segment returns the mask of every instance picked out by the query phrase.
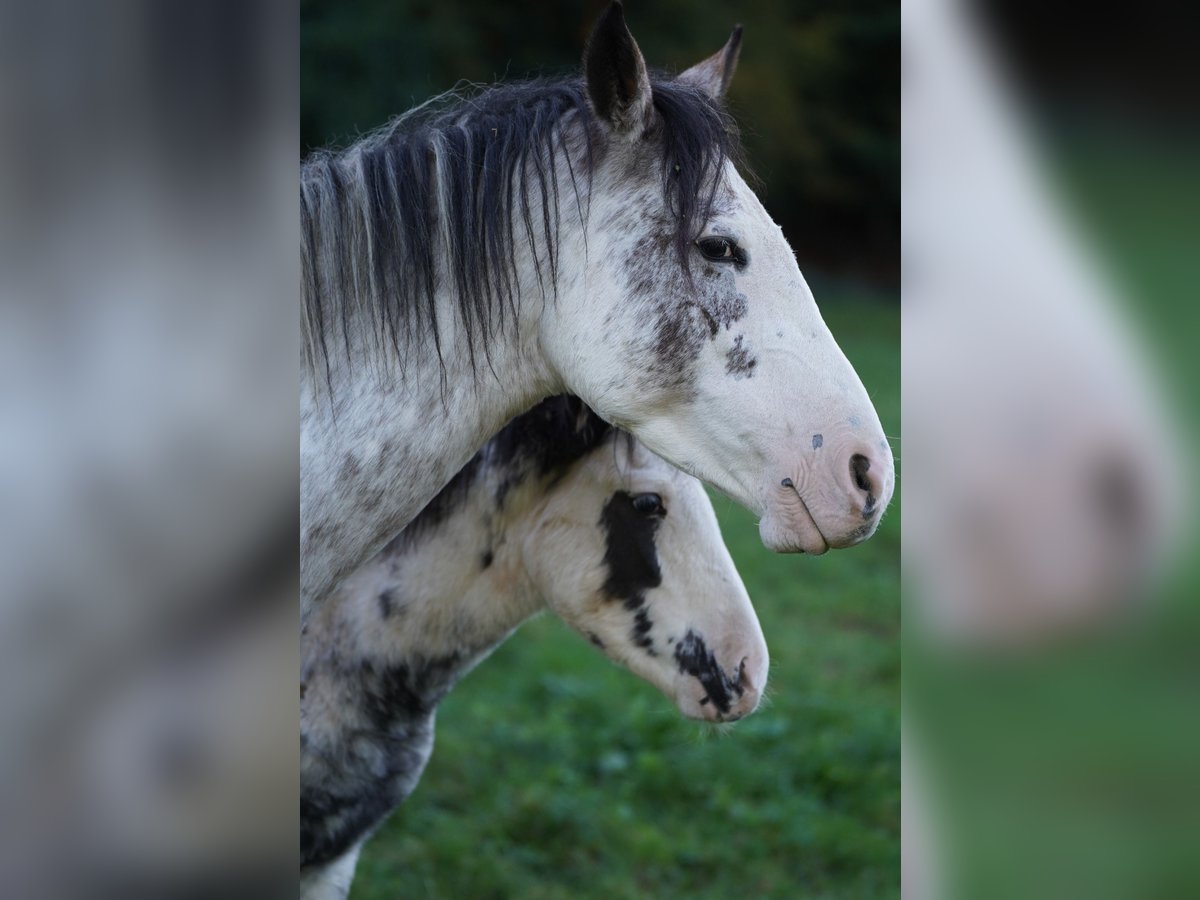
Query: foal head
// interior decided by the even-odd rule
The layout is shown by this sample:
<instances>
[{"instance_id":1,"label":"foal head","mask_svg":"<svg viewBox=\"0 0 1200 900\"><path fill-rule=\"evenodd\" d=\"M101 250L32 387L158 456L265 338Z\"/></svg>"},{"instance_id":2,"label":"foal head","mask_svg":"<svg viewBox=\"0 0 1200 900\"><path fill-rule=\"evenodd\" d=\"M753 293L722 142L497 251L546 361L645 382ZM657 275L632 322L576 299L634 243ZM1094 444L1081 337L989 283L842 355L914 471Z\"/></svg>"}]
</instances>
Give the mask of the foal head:
<instances>
[{"instance_id":1,"label":"foal head","mask_svg":"<svg viewBox=\"0 0 1200 900\"><path fill-rule=\"evenodd\" d=\"M552 610L609 656L670 696L685 716L710 721L733 721L755 711L767 681L768 653L761 627L740 577L725 546L710 501L701 483L664 462L626 435L620 434L576 463L535 509L522 548L525 569Z\"/></svg>"},{"instance_id":2,"label":"foal head","mask_svg":"<svg viewBox=\"0 0 1200 900\"><path fill-rule=\"evenodd\" d=\"M759 515L761 537L770 549L814 553L857 543L872 535L893 492L893 456L864 386L826 327L787 241L735 167L737 137L719 101L733 74L740 44L740 28L721 51L673 79L652 78L615 2L599 21L585 56L586 93L594 121L592 178L582 266L556 304L545 305L540 342L568 389L661 455L722 490Z\"/></svg>"}]
</instances>

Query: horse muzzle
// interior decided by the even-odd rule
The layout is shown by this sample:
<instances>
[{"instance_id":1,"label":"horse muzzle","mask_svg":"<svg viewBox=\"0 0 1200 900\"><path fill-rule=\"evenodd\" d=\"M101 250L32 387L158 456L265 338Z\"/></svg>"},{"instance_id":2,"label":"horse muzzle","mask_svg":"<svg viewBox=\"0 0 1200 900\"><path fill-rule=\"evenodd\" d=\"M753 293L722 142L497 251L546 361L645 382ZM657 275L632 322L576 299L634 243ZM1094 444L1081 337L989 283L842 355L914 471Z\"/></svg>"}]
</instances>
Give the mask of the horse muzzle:
<instances>
[{"instance_id":1,"label":"horse muzzle","mask_svg":"<svg viewBox=\"0 0 1200 900\"><path fill-rule=\"evenodd\" d=\"M831 549L850 547L867 539L874 533L891 498L894 486L894 466L891 452L885 440L881 439L874 444L859 440L847 440L839 447L836 442L814 441L812 449L775 468L764 488L764 515L760 522L760 536L765 546L776 552L801 552L817 556Z\"/></svg>"},{"instance_id":2,"label":"horse muzzle","mask_svg":"<svg viewBox=\"0 0 1200 900\"><path fill-rule=\"evenodd\" d=\"M754 712L760 703L768 676L768 656L765 643L740 656L735 664L730 665L719 660L715 654L708 657L708 664L704 668L683 673L677 683L675 697L680 713L689 718L712 723L727 723L736 721Z\"/></svg>"}]
</instances>

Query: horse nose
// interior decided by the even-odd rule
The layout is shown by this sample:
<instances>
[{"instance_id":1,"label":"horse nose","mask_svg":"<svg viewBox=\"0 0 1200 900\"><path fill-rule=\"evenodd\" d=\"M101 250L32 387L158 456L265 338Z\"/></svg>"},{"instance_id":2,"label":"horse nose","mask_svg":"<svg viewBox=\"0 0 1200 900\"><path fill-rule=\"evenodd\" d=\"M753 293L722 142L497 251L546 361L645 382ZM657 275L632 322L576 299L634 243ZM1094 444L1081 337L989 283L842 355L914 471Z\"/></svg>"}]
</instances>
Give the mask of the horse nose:
<instances>
[{"instance_id":1,"label":"horse nose","mask_svg":"<svg viewBox=\"0 0 1200 900\"><path fill-rule=\"evenodd\" d=\"M730 702L723 709L711 703L705 705L705 718L714 722L731 722L736 721L750 714L756 710L761 699L765 678L763 673L756 671L763 667L749 657L743 657L731 683Z\"/></svg>"},{"instance_id":2,"label":"horse nose","mask_svg":"<svg viewBox=\"0 0 1200 900\"><path fill-rule=\"evenodd\" d=\"M847 468L849 477L848 490L853 510L864 520L870 520L877 516L883 505L882 500L885 490L886 467L880 459L869 452L861 449L850 454Z\"/></svg>"}]
</instances>

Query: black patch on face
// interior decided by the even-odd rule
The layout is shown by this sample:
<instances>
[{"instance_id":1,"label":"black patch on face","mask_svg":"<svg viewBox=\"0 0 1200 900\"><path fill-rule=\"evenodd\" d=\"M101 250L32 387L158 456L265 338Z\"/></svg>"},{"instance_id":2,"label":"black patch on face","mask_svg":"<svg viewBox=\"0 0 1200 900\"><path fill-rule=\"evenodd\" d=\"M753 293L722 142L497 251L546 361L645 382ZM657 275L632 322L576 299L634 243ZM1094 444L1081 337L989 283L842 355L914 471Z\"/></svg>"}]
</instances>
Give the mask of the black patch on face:
<instances>
[{"instance_id":1,"label":"black patch on face","mask_svg":"<svg viewBox=\"0 0 1200 900\"><path fill-rule=\"evenodd\" d=\"M667 300L658 309L652 353L652 360L648 368L652 374L654 383L672 390L688 393L693 389L693 364L701 352L706 335L711 335L712 324L704 322L698 305L682 300Z\"/></svg>"},{"instance_id":2,"label":"black patch on face","mask_svg":"<svg viewBox=\"0 0 1200 900\"><path fill-rule=\"evenodd\" d=\"M492 564L494 560L494 553L489 549L482 554L481 563L482 570L487 570Z\"/></svg>"},{"instance_id":3,"label":"black patch on face","mask_svg":"<svg viewBox=\"0 0 1200 900\"><path fill-rule=\"evenodd\" d=\"M735 338L733 346L727 353L726 373L732 375L736 378L752 378L753 370L757 364L757 360L751 354L748 348L743 347L744 335L740 334Z\"/></svg>"},{"instance_id":4,"label":"black patch on face","mask_svg":"<svg viewBox=\"0 0 1200 900\"><path fill-rule=\"evenodd\" d=\"M631 302L644 305L654 321L653 341L647 349L643 345L630 346L629 353L642 354L648 349L650 358L646 367L652 387L683 392L685 396L694 390L694 365L707 340L715 340L722 329L726 330L748 313L748 299L737 291L732 277L724 277L714 266L704 266L698 279L681 274L675 262L672 243L664 237L669 231L668 222L651 216L650 227L633 242L625 259L626 283Z\"/></svg>"},{"instance_id":5,"label":"black patch on face","mask_svg":"<svg viewBox=\"0 0 1200 900\"><path fill-rule=\"evenodd\" d=\"M622 491L615 493L604 507L600 522L606 534L605 563L608 573L603 589L611 598L622 600L624 608L635 614L631 630L631 641L652 656L656 655L650 633L654 625L645 606L645 590L661 585L662 577L654 537L662 517L638 512L634 507L632 494Z\"/></svg>"},{"instance_id":6,"label":"black patch on face","mask_svg":"<svg viewBox=\"0 0 1200 900\"><path fill-rule=\"evenodd\" d=\"M710 302L707 310L719 325L727 330L736 322L744 318L748 311L748 300L744 294L738 293L732 295L726 293L722 294L716 294L709 298Z\"/></svg>"},{"instance_id":7,"label":"black patch on face","mask_svg":"<svg viewBox=\"0 0 1200 900\"><path fill-rule=\"evenodd\" d=\"M602 511L600 522L606 536L606 549L604 561L608 574L603 590L611 597L628 602L646 590L661 585L662 577L655 544L655 535L661 518L644 515L634 510L631 493L619 491L612 495Z\"/></svg>"},{"instance_id":8,"label":"black patch on face","mask_svg":"<svg viewBox=\"0 0 1200 900\"><path fill-rule=\"evenodd\" d=\"M650 635L653 625L646 609L642 606L635 615L631 636L634 644L645 650L652 656L657 655L653 648L654 642Z\"/></svg>"},{"instance_id":9,"label":"black patch on face","mask_svg":"<svg viewBox=\"0 0 1200 900\"><path fill-rule=\"evenodd\" d=\"M731 707L732 695L742 696L744 690L741 684L740 672L736 680L730 678L716 660L714 655L707 647L702 637L689 629L675 648L674 656L681 672L698 679L706 691L706 699L710 699L721 713L727 713Z\"/></svg>"}]
</instances>

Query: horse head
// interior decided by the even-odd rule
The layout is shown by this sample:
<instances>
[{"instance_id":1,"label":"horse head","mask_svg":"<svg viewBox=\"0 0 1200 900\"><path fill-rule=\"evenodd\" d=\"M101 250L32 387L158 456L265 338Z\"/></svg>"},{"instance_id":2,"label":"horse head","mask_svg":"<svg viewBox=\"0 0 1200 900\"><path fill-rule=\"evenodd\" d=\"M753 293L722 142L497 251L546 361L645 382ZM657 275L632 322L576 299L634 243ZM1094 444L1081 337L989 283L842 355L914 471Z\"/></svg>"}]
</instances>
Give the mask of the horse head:
<instances>
[{"instance_id":1,"label":"horse head","mask_svg":"<svg viewBox=\"0 0 1200 900\"><path fill-rule=\"evenodd\" d=\"M539 343L567 387L612 422L636 434L647 447L729 495L761 517L760 534L769 549L817 554L863 541L875 531L895 485L892 453L867 392L824 322L787 241L737 169L736 136L720 100L733 75L741 40L739 28L719 52L672 79L651 78L617 2L600 19L585 55L586 91L593 115L592 176L581 266L564 276L561 296L543 309Z\"/></svg>"},{"instance_id":2,"label":"horse head","mask_svg":"<svg viewBox=\"0 0 1200 900\"><path fill-rule=\"evenodd\" d=\"M611 444L582 458L547 494L526 531L522 550L525 569L552 610L609 656L671 697L685 716L710 721L733 721L755 711L768 675L768 651L755 611L721 536L712 505L701 483L664 462L628 436L617 432Z\"/></svg>"}]
</instances>

